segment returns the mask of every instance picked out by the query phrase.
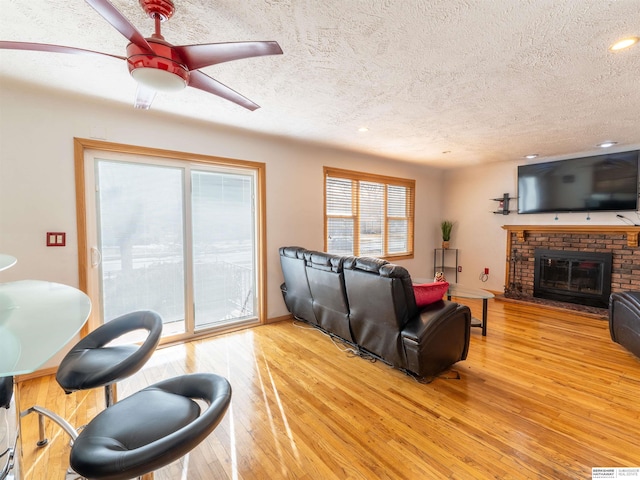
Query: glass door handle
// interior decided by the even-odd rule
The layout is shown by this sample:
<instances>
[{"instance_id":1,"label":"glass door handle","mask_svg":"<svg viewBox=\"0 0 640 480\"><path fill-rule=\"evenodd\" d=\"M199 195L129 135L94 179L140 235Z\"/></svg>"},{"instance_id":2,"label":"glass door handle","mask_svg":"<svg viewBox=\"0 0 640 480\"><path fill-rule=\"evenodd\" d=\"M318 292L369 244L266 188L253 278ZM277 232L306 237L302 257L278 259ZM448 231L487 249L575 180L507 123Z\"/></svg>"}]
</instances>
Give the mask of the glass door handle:
<instances>
[{"instance_id":1,"label":"glass door handle","mask_svg":"<svg viewBox=\"0 0 640 480\"><path fill-rule=\"evenodd\" d=\"M100 250L96 247L91 247L91 266L95 268L99 266L100 265L102 260L102 256Z\"/></svg>"}]
</instances>

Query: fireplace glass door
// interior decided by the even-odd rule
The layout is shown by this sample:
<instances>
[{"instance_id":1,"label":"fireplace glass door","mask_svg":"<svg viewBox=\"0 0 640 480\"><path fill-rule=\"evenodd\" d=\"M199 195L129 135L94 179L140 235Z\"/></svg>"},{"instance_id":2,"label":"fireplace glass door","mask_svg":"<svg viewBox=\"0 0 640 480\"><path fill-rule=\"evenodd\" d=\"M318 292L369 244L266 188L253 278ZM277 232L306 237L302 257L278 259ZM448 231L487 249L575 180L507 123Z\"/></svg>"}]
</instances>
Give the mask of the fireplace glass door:
<instances>
[{"instance_id":1,"label":"fireplace glass door","mask_svg":"<svg viewBox=\"0 0 640 480\"><path fill-rule=\"evenodd\" d=\"M570 292L582 292L600 295L602 292L602 264L595 262L587 262L571 260L546 258L541 266L541 273L540 286L547 288L556 288Z\"/></svg>"},{"instance_id":2,"label":"fireplace glass door","mask_svg":"<svg viewBox=\"0 0 640 480\"><path fill-rule=\"evenodd\" d=\"M535 249L534 296L536 297L601 307L607 307L611 288L611 279L612 257L609 253Z\"/></svg>"}]
</instances>

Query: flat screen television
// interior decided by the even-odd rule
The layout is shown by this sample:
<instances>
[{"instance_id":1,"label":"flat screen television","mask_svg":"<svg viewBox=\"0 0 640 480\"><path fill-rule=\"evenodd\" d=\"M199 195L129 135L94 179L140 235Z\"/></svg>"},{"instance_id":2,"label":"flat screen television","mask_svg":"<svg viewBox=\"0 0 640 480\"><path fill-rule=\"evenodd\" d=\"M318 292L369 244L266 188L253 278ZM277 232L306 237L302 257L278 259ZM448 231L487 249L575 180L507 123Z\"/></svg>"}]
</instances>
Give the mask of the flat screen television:
<instances>
[{"instance_id":1,"label":"flat screen television","mask_svg":"<svg viewBox=\"0 0 640 480\"><path fill-rule=\"evenodd\" d=\"M518 214L539 213L617 211L638 210L638 166L640 150L631 151L518 166Z\"/></svg>"}]
</instances>

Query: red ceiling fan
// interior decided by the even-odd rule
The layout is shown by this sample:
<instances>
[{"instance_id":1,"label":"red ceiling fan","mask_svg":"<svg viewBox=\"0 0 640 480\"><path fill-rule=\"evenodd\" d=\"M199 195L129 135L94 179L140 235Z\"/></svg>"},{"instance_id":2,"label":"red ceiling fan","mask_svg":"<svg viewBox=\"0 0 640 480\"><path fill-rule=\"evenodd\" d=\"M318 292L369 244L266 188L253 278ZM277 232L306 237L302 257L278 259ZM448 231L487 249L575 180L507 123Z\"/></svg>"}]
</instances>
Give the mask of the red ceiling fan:
<instances>
[{"instance_id":1,"label":"red ceiling fan","mask_svg":"<svg viewBox=\"0 0 640 480\"><path fill-rule=\"evenodd\" d=\"M161 23L169 19L174 13L174 6L172 0L139 0L141 7L155 21L155 32L147 39L107 0L84 0L117 30L130 41L126 48L126 57L72 47L26 42L0 41L0 48L5 49L30 50L76 54L104 55L126 60L131 76L139 83L134 104L136 108L149 109L157 91L177 91L189 86L217 95L252 111L260 106L199 70L201 68L229 61L259 56L282 54L280 46L274 41L253 41L175 46L165 41L161 33Z\"/></svg>"}]
</instances>

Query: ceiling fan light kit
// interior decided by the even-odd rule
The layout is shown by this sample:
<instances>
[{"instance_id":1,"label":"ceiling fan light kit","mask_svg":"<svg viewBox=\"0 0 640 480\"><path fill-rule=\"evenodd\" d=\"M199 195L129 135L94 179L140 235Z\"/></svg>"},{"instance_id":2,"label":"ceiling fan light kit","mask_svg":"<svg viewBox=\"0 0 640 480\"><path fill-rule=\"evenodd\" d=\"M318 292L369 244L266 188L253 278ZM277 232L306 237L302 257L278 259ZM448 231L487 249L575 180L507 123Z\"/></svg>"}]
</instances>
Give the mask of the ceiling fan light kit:
<instances>
[{"instance_id":1,"label":"ceiling fan light kit","mask_svg":"<svg viewBox=\"0 0 640 480\"><path fill-rule=\"evenodd\" d=\"M140 84L159 92L176 92L184 89L187 85L186 79L181 76L176 72L167 70L162 70L155 67L141 67L131 68L130 66L130 71L133 78Z\"/></svg>"},{"instance_id":2,"label":"ceiling fan light kit","mask_svg":"<svg viewBox=\"0 0 640 480\"><path fill-rule=\"evenodd\" d=\"M172 17L175 9L172 0L139 0L139 4L155 23L155 31L149 38L145 38L128 19L107 0L84 0L99 14L128 40L126 61L130 74L138 84L138 88L134 104L136 108L149 109L156 92L175 92L190 86L218 96L252 111L260 107L256 104L198 69L229 61L259 56L282 54L282 50L276 41L258 41L221 43L175 46L164 40L161 31L161 23ZM57 53L101 55L124 59L124 57L66 46L12 41L0 41L0 49L43 51Z\"/></svg>"},{"instance_id":3,"label":"ceiling fan light kit","mask_svg":"<svg viewBox=\"0 0 640 480\"><path fill-rule=\"evenodd\" d=\"M139 83L160 92L173 92L183 90L189 84L189 71L177 53L169 45L150 39L146 39L155 53L151 54L132 42L127 47L127 63L131 76Z\"/></svg>"}]
</instances>

